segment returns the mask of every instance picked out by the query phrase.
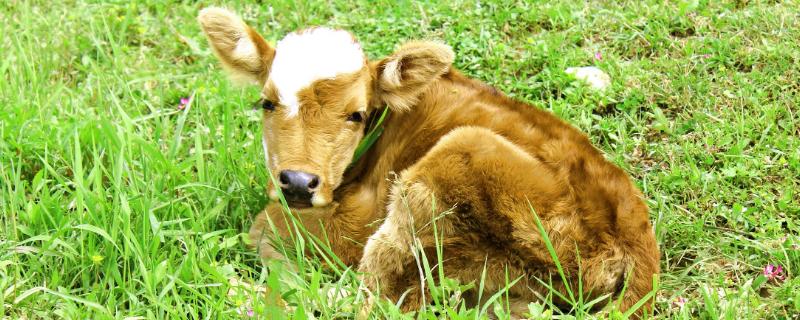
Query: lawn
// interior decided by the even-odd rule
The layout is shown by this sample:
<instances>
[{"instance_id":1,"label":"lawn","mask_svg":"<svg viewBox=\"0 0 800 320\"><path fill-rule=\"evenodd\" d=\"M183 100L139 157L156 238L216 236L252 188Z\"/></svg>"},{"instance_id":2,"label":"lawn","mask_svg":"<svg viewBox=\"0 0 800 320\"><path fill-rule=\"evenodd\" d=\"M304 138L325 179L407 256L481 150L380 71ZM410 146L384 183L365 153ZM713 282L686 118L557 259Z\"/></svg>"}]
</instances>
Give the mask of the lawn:
<instances>
[{"instance_id":1,"label":"lawn","mask_svg":"<svg viewBox=\"0 0 800 320\"><path fill-rule=\"evenodd\" d=\"M0 318L5 319L164 319L279 318L353 318L364 299L352 269L325 270L318 259L295 259L293 266L272 265L270 272L246 245L246 232L255 214L265 205L268 176L261 151L259 114L249 109L259 90L232 86L210 51L195 19L204 2L126 1L0 1L0 245ZM333 1L318 2L228 5L272 42L300 27L324 25L352 30L372 59L386 55L406 39L439 38L455 48L457 68L513 96L554 113L586 132L607 157L628 171L647 197L662 254L660 286L656 299L657 319L796 319L800 313L800 25L800 3L793 1L555 1L413 3ZM612 85L606 92L595 92L563 73L567 67L595 65L611 75ZM502 312L502 301L477 311L445 304L421 312L418 318L474 318ZM267 287L289 304L285 309L259 296L258 287ZM386 303L373 315L376 319L402 316ZM532 317L548 318L548 305L532 304ZM573 312L564 317L587 318L586 314ZM335 300L329 293L340 291L346 296ZM233 286L231 278L254 287ZM614 312L601 312L597 317L616 317ZM187 107L180 103L186 97L194 97ZM458 290L455 284L443 284L444 289Z\"/></svg>"}]
</instances>

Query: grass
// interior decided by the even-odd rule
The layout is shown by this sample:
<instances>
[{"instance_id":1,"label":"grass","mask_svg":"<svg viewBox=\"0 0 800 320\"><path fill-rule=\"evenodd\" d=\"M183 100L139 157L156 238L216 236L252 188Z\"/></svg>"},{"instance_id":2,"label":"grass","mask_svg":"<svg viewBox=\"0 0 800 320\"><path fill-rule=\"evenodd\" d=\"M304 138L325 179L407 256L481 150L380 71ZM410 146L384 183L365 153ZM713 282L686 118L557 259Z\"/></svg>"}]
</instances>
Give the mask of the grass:
<instances>
[{"instance_id":1,"label":"grass","mask_svg":"<svg viewBox=\"0 0 800 320\"><path fill-rule=\"evenodd\" d=\"M63 1L0 1L0 191L0 317L11 319L66 318L247 318L247 305L262 317L352 318L363 302L354 272L344 267L324 272L319 260L295 258L295 266L269 265L270 272L243 243L253 215L265 205L268 176L262 161L258 115L247 108L257 98L256 89L231 87L209 50L194 18L204 5L191 2L164 3L156 0L100 2L81 0ZM326 25L353 30L372 59L388 54L402 41L420 38L440 38L455 48L458 68L515 97L551 111L583 130L610 159L627 170L647 196L662 253L661 289L656 296L657 319L789 319L800 315L800 115L800 4L793 1L568 1L410 3L341 1L231 5L272 42L299 26ZM447 300L465 285L446 280L436 285L438 303L417 317L473 318L503 312L502 294L491 304L474 311ZM611 75L613 85L606 94L594 93L563 73L568 66L596 65ZM231 286L231 278L267 287L289 304L288 310L271 303L253 288ZM396 307L382 302L373 317L402 318ZM765 265L782 265L784 280L762 276ZM533 304L530 311L543 319L558 311L545 304ZM182 110L177 109L180 98L195 95L192 105ZM332 300L326 294L340 290L350 295ZM595 316L618 318L614 312Z\"/></svg>"}]
</instances>

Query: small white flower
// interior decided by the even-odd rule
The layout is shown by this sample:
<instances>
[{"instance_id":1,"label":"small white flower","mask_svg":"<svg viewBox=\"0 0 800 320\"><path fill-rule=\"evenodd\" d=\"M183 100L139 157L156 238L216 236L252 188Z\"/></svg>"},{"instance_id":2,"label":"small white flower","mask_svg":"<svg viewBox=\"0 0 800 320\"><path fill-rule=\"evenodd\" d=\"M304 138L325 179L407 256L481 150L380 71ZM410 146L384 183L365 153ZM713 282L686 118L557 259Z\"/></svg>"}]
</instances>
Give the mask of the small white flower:
<instances>
[{"instance_id":1,"label":"small white flower","mask_svg":"<svg viewBox=\"0 0 800 320\"><path fill-rule=\"evenodd\" d=\"M577 79L582 81L586 83L591 87L596 90L604 90L611 85L611 81L610 76L600 69L596 67L588 66L590 67L571 67L566 69L565 73L573 75Z\"/></svg>"}]
</instances>

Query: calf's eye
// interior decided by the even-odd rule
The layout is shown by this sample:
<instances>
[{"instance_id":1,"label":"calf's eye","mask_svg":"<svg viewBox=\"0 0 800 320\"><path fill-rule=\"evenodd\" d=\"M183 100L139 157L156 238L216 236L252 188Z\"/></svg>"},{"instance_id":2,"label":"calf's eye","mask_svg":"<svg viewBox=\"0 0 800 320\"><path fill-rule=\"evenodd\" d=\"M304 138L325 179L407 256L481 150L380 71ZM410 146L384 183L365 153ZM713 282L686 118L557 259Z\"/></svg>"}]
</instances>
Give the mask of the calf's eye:
<instances>
[{"instance_id":1,"label":"calf's eye","mask_svg":"<svg viewBox=\"0 0 800 320\"><path fill-rule=\"evenodd\" d=\"M264 110L270 111L274 111L275 110L275 106L273 102L269 100L265 99L261 99L254 103L253 108L254 110L260 108Z\"/></svg>"},{"instance_id":2,"label":"calf's eye","mask_svg":"<svg viewBox=\"0 0 800 320\"><path fill-rule=\"evenodd\" d=\"M358 122L362 122L364 118L364 112L354 112L348 116L347 121Z\"/></svg>"},{"instance_id":3,"label":"calf's eye","mask_svg":"<svg viewBox=\"0 0 800 320\"><path fill-rule=\"evenodd\" d=\"M275 110L275 106L273 102L269 100L265 99L263 99L262 104L262 109L270 111L274 111Z\"/></svg>"}]
</instances>

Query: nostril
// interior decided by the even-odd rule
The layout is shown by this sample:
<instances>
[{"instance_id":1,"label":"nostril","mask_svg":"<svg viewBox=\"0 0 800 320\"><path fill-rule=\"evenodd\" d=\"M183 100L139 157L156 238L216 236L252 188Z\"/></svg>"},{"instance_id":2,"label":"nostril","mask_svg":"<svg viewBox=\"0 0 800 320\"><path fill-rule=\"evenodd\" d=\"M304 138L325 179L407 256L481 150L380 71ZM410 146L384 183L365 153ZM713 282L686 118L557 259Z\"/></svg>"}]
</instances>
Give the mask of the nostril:
<instances>
[{"instance_id":1,"label":"nostril","mask_svg":"<svg viewBox=\"0 0 800 320\"><path fill-rule=\"evenodd\" d=\"M281 171L281 172L279 175L279 180L282 184L287 185L291 184L290 183L290 179L289 174L285 171Z\"/></svg>"},{"instance_id":2,"label":"nostril","mask_svg":"<svg viewBox=\"0 0 800 320\"><path fill-rule=\"evenodd\" d=\"M309 183L308 182L308 187L309 189L313 189L317 187L319 184L319 180L318 176L313 176L313 177Z\"/></svg>"}]
</instances>

